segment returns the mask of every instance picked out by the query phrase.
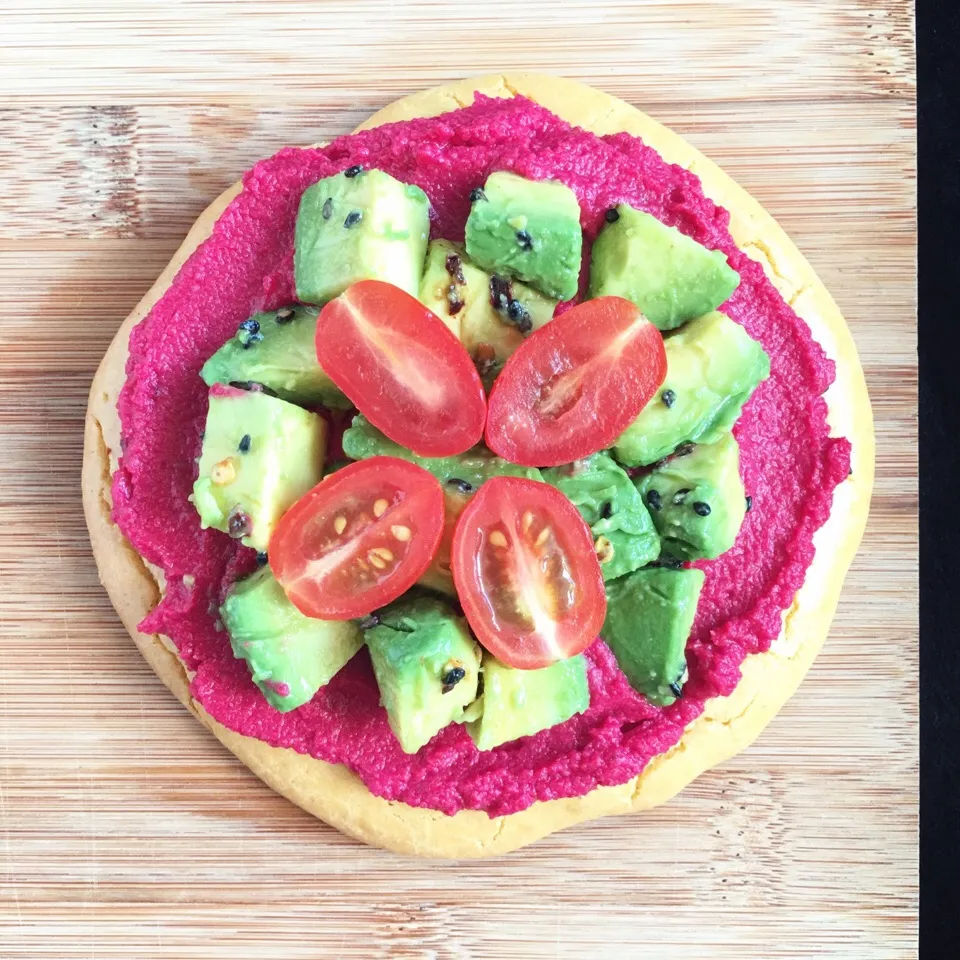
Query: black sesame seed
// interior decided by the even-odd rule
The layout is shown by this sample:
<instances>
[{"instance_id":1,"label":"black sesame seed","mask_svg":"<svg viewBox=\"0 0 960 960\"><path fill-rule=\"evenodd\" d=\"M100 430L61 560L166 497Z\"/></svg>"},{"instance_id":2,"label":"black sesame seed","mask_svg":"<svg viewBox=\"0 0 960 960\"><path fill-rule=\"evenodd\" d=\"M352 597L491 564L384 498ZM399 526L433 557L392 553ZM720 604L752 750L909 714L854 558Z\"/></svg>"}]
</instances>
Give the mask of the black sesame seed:
<instances>
[{"instance_id":1,"label":"black sesame seed","mask_svg":"<svg viewBox=\"0 0 960 960\"><path fill-rule=\"evenodd\" d=\"M228 385L234 388L257 393L262 393L268 396L275 397L279 396L275 391L261 383L254 381L231 381Z\"/></svg>"},{"instance_id":2,"label":"black sesame seed","mask_svg":"<svg viewBox=\"0 0 960 960\"><path fill-rule=\"evenodd\" d=\"M446 483L457 490L460 494L466 494L472 492L473 488L472 484L462 479L453 477L447 479Z\"/></svg>"},{"instance_id":3,"label":"black sesame seed","mask_svg":"<svg viewBox=\"0 0 960 960\"><path fill-rule=\"evenodd\" d=\"M662 506L662 499L661 494L656 490L652 489L647 491L646 498L646 503L654 510L659 511Z\"/></svg>"},{"instance_id":4,"label":"black sesame seed","mask_svg":"<svg viewBox=\"0 0 960 960\"><path fill-rule=\"evenodd\" d=\"M509 279L493 273L489 282L490 298L490 302L493 307L501 313L507 310L512 299L512 285Z\"/></svg>"},{"instance_id":5,"label":"black sesame seed","mask_svg":"<svg viewBox=\"0 0 960 960\"><path fill-rule=\"evenodd\" d=\"M529 313L519 300L514 299L508 302L506 314L508 320L522 333L528 333L532 328L532 321Z\"/></svg>"},{"instance_id":6,"label":"black sesame seed","mask_svg":"<svg viewBox=\"0 0 960 960\"><path fill-rule=\"evenodd\" d=\"M260 330L260 323L255 319L251 318L240 323L238 329L240 331L245 331L251 334L257 334Z\"/></svg>"},{"instance_id":7,"label":"black sesame seed","mask_svg":"<svg viewBox=\"0 0 960 960\"><path fill-rule=\"evenodd\" d=\"M612 515L613 511L613 507L612 502L608 501L603 504L600 513L601 519L609 519Z\"/></svg>"},{"instance_id":8,"label":"black sesame seed","mask_svg":"<svg viewBox=\"0 0 960 960\"><path fill-rule=\"evenodd\" d=\"M372 613L357 619L358 626L363 632L377 626L381 623L380 617L377 615Z\"/></svg>"},{"instance_id":9,"label":"black sesame seed","mask_svg":"<svg viewBox=\"0 0 960 960\"><path fill-rule=\"evenodd\" d=\"M683 561L669 554L662 554L659 558L657 562L658 565L668 569L677 570L682 569Z\"/></svg>"},{"instance_id":10,"label":"black sesame seed","mask_svg":"<svg viewBox=\"0 0 960 960\"><path fill-rule=\"evenodd\" d=\"M749 512L752 510L752 505L753 499L751 495L747 495L745 499L746 505L746 511Z\"/></svg>"},{"instance_id":11,"label":"black sesame seed","mask_svg":"<svg viewBox=\"0 0 960 960\"><path fill-rule=\"evenodd\" d=\"M678 457L685 457L692 453L696 445L691 442L686 442L679 445L674 452L673 456Z\"/></svg>"},{"instance_id":12,"label":"black sesame seed","mask_svg":"<svg viewBox=\"0 0 960 960\"><path fill-rule=\"evenodd\" d=\"M362 211L358 210L352 210L347 216L344 221L344 227L349 229L355 226L361 222L363 215Z\"/></svg>"},{"instance_id":13,"label":"black sesame seed","mask_svg":"<svg viewBox=\"0 0 960 960\"><path fill-rule=\"evenodd\" d=\"M481 187L477 187L472 190L471 191L469 196L471 203L487 199L485 192Z\"/></svg>"},{"instance_id":14,"label":"black sesame seed","mask_svg":"<svg viewBox=\"0 0 960 960\"><path fill-rule=\"evenodd\" d=\"M460 298L457 292L455 285L451 285L448 290L447 294L448 314L453 317L458 314L465 304Z\"/></svg>"},{"instance_id":15,"label":"black sesame seed","mask_svg":"<svg viewBox=\"0 0 960 960\"><path fill-rule=\"evenodd\" d=\"M258 332L245 335L241 338L242 348L247 349L258 343L262 342L263 338L263 334Z\"/></svg>"},{"instance_id":16,"label":"black sesame seed","mask_svg":"<svg viewBox=\"0 0 960 960\"><path fill-rule=\"evenodd\" d=\"M250 434L246 434L241 439L239 443L238 448L241 453L246 453L250 451L252 439Z\"/></svg>"},{"instance_id":17,"label":"black sesame seed","mask_svg":"<svg viewBox=\"0 0 960 960\"><path fill-rule=\"evenodd\" d=\"M609 208L605 213L605 219L607 223L613 223L619 220L620 216L616 208Z\"/></svg>"},{"instance_id":18,"label":"black sesame seed","mask_svg":"<svg viewBox=\"0 0 960 960\"><path fill-rule=\"evenodd\" d=\"M711 506L704 501L697 501L693 503L693 510L698 516L705 517L711 514Z\"/></svg>"},{"instance_id":19,"label":"black sesame seed","mask_svg":"<svg viewBox=\"0 0 960 960\"><path fill-rule=\"evenodd\" d=\"M442 676L441 681L443 685L441 693L445 694L451 692L457 684L465 678L467 672L461 667L457 667L450 670Z\"/></svg>"},{"instance_id":20,"label":"black sesame seed","mask_svg":"<svg viewBox=\"0 0 960 960\"><path fill-rule=\"evenodd\" d=\"M268 555L266 551L261 551L256 553L256 560L257 564L261 567L265 565L268 561Z\"/></svg>"},{"instance_id":21,"label":"black sesame seed","mask_svg":"<svg viewBox=\"0 0 960 960\"><path fill-rule=\"evenodd\" d=\"M238 508L234 508L228 519L228 533L230 537L237 539L249 534L251 530L251 521L248 515Z\"/></svg>"},{"instance_id":22,"label":"black sesame seed","mask_svg":"<svg viewBox=\"0 0 960 960\"><path fill-rule=\"evenodd\" d=\"M332 198L327 198L323 205L321 212L322 218L325 220L329 220L332 214L333 204Z\"/></svg>"},{"instance_id":23,"label":"black sesame seed","mask_svg":"<svg viewBox=\"0 0 960 960\"><path fill-rule=\"evenodd\" d=\"M363 170L363 166L359 164L347 168L344 172L345 178L354 178L360 174Z\"/></svg>"},{"instance_id":24,"label":"black sesame seed","mask_svg":"<svg viewBox=\"0 0 960 960\"><path fill-rule=\"evenodd\" d=\"M677 682L672 682L669 686L671 693L678 699L682 699L683 695L682 689L681 685Z\"/></svg>"},{"instance_id":25,"label":"black sesame seed","mask_svg":"<svg viewBox=\"0 0 960 960\"><path fill-rule=\"evenodd\" d=\"M285 307L276 311L275 318L276 323L281 324L287 323L294 319L295 315L295 309L290 307Z\"/></svg>"},{"instance_id":26,"label":"black sesame seed","mask_svg":"<svg viewBox=\"0 0 960 960\"><path fill-rule=\"evenodd\" d=\"M516 233L516 240L521 248L528 251L533 248L533 239L528 231L524 230L518 230Z\"/></svg>"},{"instance_id":27,"label":"black sesame seed","mask_svg":"<svg viewBox=\"0 0 960 960\"><path fill-rule=\"evenodd\" d=\"M462 259L457 254L449 254L445 260L445 268L448 274L459 284L465 284L466 280L463 271Z\"/></svg>"},{"instance_id":28,"label":"black sesame seed","mask_svg":"<svg viewBox=\"0 0 960 960\"><path fill-rule=\"evenodd\" d=\"M665 407L670 408L674 405L676 395L674 391L670 389L662 391L661 400Z\"/></svg>"},{"instance_id":29,"label":"black sesame seed","mask_svg":"<svg viewBox=\"0 0 960 960\"><path fill-rule=\"evenodd\" d=\"M682 488L677 490L673 497L673 505L679 505L683 504L687 496L692 491L688 488Z\"/></svg>"}]
</instances>

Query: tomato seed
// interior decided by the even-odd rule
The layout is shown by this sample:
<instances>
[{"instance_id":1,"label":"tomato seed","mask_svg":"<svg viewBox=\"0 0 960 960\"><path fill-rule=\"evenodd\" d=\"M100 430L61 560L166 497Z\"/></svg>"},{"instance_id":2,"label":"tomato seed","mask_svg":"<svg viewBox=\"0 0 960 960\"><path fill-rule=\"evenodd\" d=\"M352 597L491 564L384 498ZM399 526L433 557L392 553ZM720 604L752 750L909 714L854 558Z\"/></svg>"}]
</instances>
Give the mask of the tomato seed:
<instances>
[{"instance_id":1,"label":"tomato seed","mask_svg":"<svg viewBox=\"0 0 960 960\"><path fill-rule=\"evenodd\" d=\"M406 542L410 540L412 535L410 528L402 525L391 526L391 533L399 542Z\"/></svg>"},{"instance_id":2,"label":"tomato seed","mask_svg":"<svg viewBox=\"0 0 960 960\"><path fill-rule=\"evenodd\" d=\"M346 517L342 516L335 517L334 526L335 531L339 536L343 533L347 525Z\"/></svg>"},{"instance_id":3,"label":"tomato seed","mask_svg":"<svg viewBox=\"0 0 960 960\"><path fill-rule=\"evenodd\" d=\"M599 536L595 543L595 549L599 562L602 564L609 562L614 557L614 547L611 541L606 536Z\"/></svg>"},{"instance_id":4,"label":"tomato seed","mask_svg":"<svg viewBox=\"0 0 960 960\"><path fill-rule=\"evenodd\" d=\"M508 545L505 535L499 530L492 531L489 536L489 540L491 544L497 547L504 548Z\"/></svg>"},{"instance_id":5,"label":"tomato seed","mask_svg":"<svg viewBox=\"0 0 960 960\"><path fill-rule=\"evenodd\" d=\"M528 532L534 521L534 517L531 511L524 512L522 519L522 528L524 532Z\"/></svg>"},{"instance_id":6,"label":"tomato seed","mask_svg":"<svg viewBox=\"0 0 960 960\"><path fill-rule=\"evenodd\" d=\"M374 516L378 518L384 514L389 505L386 499L381 498L375 501L373 508Z\"/></svg>"},{"instance_id":7,"label":"tomato seed","mask_svg":"<svg viewBox=\"0 0 960 960\"><path fill-rule=\"evenodd\" d=\"M391 562L394 558L392 551L385 547L377 547L370 552L386 562Z\"/></svg>"},{"instance_id":8,"label":"tomato seed","mask_svg":"<svg viewBox=\"0 0 960 960\"><path fill-rule=\"evenodd\" d=\"M214 484L219 486L231 484L236 478L236 467L233 457L228 457L215 464L211 471L211 479Z\"/></svg>"},{"instance_id":9,"label":"tomato seed","mask_svg":"<svg viewBox=\"0 0 960 960\"><path fill-rule=\"evenodd\" d=\"M549 527L545 527L536 538L535 543L536 548L544 545L551 535L551 531Z\"/></svg>"},{"instance_id":10,"label":"tomato seed","mask_svg":"<svg viewBox=\"0 0 960 960\"><path fill-rule=\"evenodd\" d=\"M373 552L368 555L368 560L372 566L379 570L385 569L387 565L386 562Z\"/></svg>"}]
</instances>

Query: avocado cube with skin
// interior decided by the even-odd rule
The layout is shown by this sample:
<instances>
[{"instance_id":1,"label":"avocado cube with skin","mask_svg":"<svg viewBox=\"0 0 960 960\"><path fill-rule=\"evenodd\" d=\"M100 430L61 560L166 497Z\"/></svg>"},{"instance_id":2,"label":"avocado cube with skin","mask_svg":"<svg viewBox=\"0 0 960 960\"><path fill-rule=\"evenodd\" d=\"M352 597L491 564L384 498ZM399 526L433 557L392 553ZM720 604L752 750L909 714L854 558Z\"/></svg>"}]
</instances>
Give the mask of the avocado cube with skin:
<instances>
[{"instance_id":1,"label":"avocado cube with skin","mask_svg":"<svg viewBox=\"0 0 960 960\"><path fill-rule=\"evenodd\" d=\"M696 446L690 454L673 457L641 479L638 487L660 535L663 551L682 560L715 559L733 546L746 512L745 492L739 471L739 448L732 434L728 434L713 444Z\"/></svg>"},{"instance_id":2,"label":"avocado cube with skin","mask_svg":"<svg viewBox=\"0 0 960 960\"><path fill-rule=\"evenodd\" d=\"M667 364L666 378L658 391L618 440L614 449L616 459L629 466L648 465L666 457L684 442L713 443L729 431L759 384L770 375L770 360L762 347L737 323L723 313L712 312L694 320L664 341Z\"/></svg>"},{"instance_id":3,"label":"avocado cube with skin","mask_svg":"<svg viewBox=\"0 0 960 960\"><path fill-rule=\"evenodd\" d=\"M481 716L468 724L468 731L480 751L489 750L504 743L534 734L568 720L589 707L590 698L585 657L581 654L540 669L524 670L509 667L487 653L483 661L483 694L476 704Z\"/></svg>"},{"instance_id":4,"label":"avocado cube with skin","mask_svg":"<svg viewBox=\"0 0 960 960\"><path fill-rule=\"evenodd\" d=\"M525 284L489 273L473 263L462 248L446 240L433 240L428 247L425 269L420 288L420 300L445 323L460 340L472 357L477 358L481 349L489 349L488 359L504 362L524 341L525 335L539 328L552 319L558 301L547 297Z\"/></svg>"},{"instance_id":5,"label":"avocado cube with skin","mask_svg":"<svg viewBox=\"0 0 960 960\"><path fill-rule=\"evenodd\" d=\"M353 657L363 644L363 633L354 621L328 621L305 616L288 599L268 567L264 567L230 588L220 609L221 617L228 632L235 657L246 660L254 681L270 704L280 712L287 712L309 701Z\"/></svg>"},{"instance_id":6,"label":"avocado cube with skin","mask_svg":"<svg viewBox=\"0 0 960 960\"><path fill-rule=\"evenodd\" d=\"M591 529L604 580L616 579L655 560L660 552L660 540L655 526L638 490L626 472L606 453L598 453L574 464L543 470L543 477L546 482L556 487L570 499Z\"/></svg>"},{"instance_id":7,"label":"avocado cube with skin","mask_svg":"<svg viewBox=\"0 0 960 960\"><path fill-rule=\"evenodd\" d=\"M544 479L539 469L517 465L498 457L482 445L474 448L463 454L438 458L428 458L417 455L388 438L378 430L361 414L353 419L351 427L344 432L342 445L345 455L356 461L377 456L391 456L409 461L428 471L442 483L461 481L474 489L490 478L496 476L512 476L538 480Z\"/></svg>"},{"instance_id":8,"label":"avocado cube with skin","mask_svg":"<svg viewBox=\"0 0 960 960\"><path fill-rule=\"evenodd\" d=\"M367 279L381 280L401 288L413 296L417 295L429 233L429 199L420 187L402 183L381 170L374 169L357 171L353 169L321 180L306 189L301 198L295 227L294 268L297 297L306 303L323 304L336 297L354 283Z\"/></svg>"},{"instance_id":9,"label":"avocado cube with skin","mask_svg":"<svg viewBox=\"0 0 960 960\"><path fill-rule=\"evenodd\" d=\"M200 373L209 387L215 383L252 382L262 384L286 401L306 405L320 405L335 409L348 409L351 404L325 373L317 361L315 339L318 310L314 307L295 304L274 311L257 314L242 324L236 336L227 341L205 364Z\"/></svg>"},{"instance_id":10,"label":"avocado cube with skin","mask_svg":"<svg viewBox=\"0 0 960 960\"><path fill-rule=\"evenodd\" d=\"M387 719L404 752L414 754L448 724L467 720L466 708L476 699L481 652L462 617L457 616L449 605L437 599L424 596L402 599L378 612L379 624L366 631L366 639Z\"/></svg>"},{"instance_id":11,"label":"avocado cube with skin","mask_svg":"<svg viewBox=\"0 0 960 960\"><path fill-rule=\"evenodd\" d=\"M651 215L622 204L615 208L616 218L604 226L593 245L591 257L589 298L612 295L631 300L662 332L673 329L696 317L715 309L729 298L741 281L722 252L710 250L677 230L662 223Z\"/></svg>"},{"instance_id":12,"label":"avocado cube with skin","mask_svg":"<svg viewBox=\"0 0 960 960\"><path fill-rule=\"evenodd\" d=\"M328 425L321 417L259 390L244 390L216 383L209 391L209 405L197 476L193 487L192 500L201 520L201 529L215 528L259 551L266 550L273 531L284 512L322 479Z\"/></svg>"},{"instance_id":13,"label":"avocado cube with skin","mask_svg":"<svg viewBox=\"0 0 960 960\"><path fill-rule=\"evenodd\" d=\"M465 231L467 253L478 266L494 273L517 278L531 284L547 296L569 301L577 293L581 263L582 243L579 203L573 191L558 181L533 181L508 172L495 172L488 177L481 194L472 204Z\"/></svg>"},{"instance_id":14,"label":"avocado cube with skin","mask_svg":"<svg viewBox=\"0 0 960 960\"><path fill-rule=\"evenodd\" d=\"M639 570L606 585L607 611L601 637L610 648L620 668L633 688L657 705L666 706L676 701L686 677L685 648L691 631L705 577L703 572L694 568L674 570L653 567Z\"/></svg>"}]
</instances>

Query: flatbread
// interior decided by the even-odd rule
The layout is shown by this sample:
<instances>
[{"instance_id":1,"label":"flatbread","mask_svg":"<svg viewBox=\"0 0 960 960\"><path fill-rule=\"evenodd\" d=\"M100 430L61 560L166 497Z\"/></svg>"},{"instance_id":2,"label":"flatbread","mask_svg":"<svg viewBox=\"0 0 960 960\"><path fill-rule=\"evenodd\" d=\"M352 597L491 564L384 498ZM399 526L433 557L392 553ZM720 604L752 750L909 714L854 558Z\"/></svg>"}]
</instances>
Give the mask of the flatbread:
<instances>
[{"instance_id":1,"label":"flatbread","mask_svg":"<svg viewBox=\"0 0 960 960\"><path fill-rule=\"evenodd\" d=\"M148 566L110 520L110 481L119 448L120 425L115 403L124 381L129 333L167 289L183 262L210 233L217 218L242 187L236 183L204 211L163 273L122 325L94 377L86 420L82 482L84 508L100 577L124 625L158 676L214 735L265 782L297 805L354 838L398 852L431 857L465 858L502 854L581 821L653 807L670 799L698 775L749 745L797 688L826 637L845 574L860 541L867 517L874 470L874 435L869 400L855 345L837 306L802 255L771 216L719 168L673 132L623 101L570 80L532 74L511 74L466 80L403 98L375 114L357 129L448 112L470 104L476 92L494 96L526 95L569 122L601 135L623 131L642 138L667 160L691 170L701 179L706 195L731 212L731 232L739 247L756 259L837 365L837 379L826 394L832 434L849 437L853 447L853 474L836 489L830 518L815 536L816 556L800 591L784 617L782 633L769 652L748 657L733 695L708 701L703 714L686 729L680 744L654 759L640 775L617 787L601 787L582 797L539 802L519 813L493 818L480 811L464 810L453 816L375 797L350 770L234 733L213 720L190 695L188 675L168 639L140 633L136 627L162 596L162 573Z\"/></svg>"}]
</instances>

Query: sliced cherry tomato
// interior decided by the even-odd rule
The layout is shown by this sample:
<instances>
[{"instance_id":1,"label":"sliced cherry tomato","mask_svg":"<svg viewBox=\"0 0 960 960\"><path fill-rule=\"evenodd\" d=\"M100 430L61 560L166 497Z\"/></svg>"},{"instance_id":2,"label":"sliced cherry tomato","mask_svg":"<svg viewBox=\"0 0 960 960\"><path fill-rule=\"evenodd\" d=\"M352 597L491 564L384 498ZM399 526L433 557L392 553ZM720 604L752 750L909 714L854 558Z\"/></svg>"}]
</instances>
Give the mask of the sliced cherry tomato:
<instances>
[{"instance_id":1,"label":"sliced cherry tomato","mask_svg":"<svg viewBox=\"0 0 960 960\"><path fill-rule=\"evenodd\" d=\"M402 289L381 281L367 280L356 283L324 307L317 320L316 351L321 368L372 423L392 440L423 456L437 457L460 454L481 440L486 412L486 398L482 383L466 349L437 316Z\"/></svg>"},{"instance_id":2,"label":"sliced cherry tomato","mask_svg":"<svg viewBox=\"0 0 960 960\"><path fill-rule=\"evenodd\" d=\"M269 565L288 597L305 614L316 618L343 620L363 616L397 598L420 578L436 554L444 528L444 495L438 480L419 466L393 457L376 457L348 465L325 478L284 514L269 542Z\"/></svg>"},{"instance_id":3,"label":"sliced cherry tomato","mask_svg":"<svg viewBox=\"0 0 960 960\"><path fill-rule=\"evenodd\" d=\"M505 664L522 669L536 669L578 654L595 640L604 622L606 603L603 579L590 530L572 503L561 492L547 484L522 478L500 477L486 481L461 515L453 534L452 570L460 601L468 621L481 644Z\"/></svg>"},{"instance_id":4,"label":"sliced cherry tomato","mask_svg":"<svg viewBox=\"0 0 960 960\"><path fill-rule=\"evenodd\" d=\"M609 448L637 416L666 377L666 358L661 334L630 301L616 297L602 297L577 305L539 329L518 348L494 383L488 402L486 444L498 455L517 464L533 466L558 466Z\"/></svg>"}]
</instances>

